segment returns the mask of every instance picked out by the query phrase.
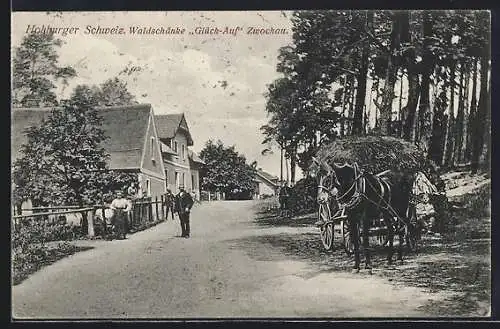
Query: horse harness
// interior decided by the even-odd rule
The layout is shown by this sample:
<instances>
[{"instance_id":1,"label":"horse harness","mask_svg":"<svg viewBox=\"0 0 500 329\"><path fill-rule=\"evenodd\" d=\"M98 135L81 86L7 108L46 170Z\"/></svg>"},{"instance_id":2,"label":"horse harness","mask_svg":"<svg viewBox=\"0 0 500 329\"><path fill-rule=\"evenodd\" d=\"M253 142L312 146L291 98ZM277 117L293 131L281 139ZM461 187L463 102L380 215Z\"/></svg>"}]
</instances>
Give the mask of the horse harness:
<instances>
[{"instance_id":1,"label":"horse harness","mask_svg":"<svg viewBox=\"0 0 500 329\"><path fill-rule=\"evenodd\" d=\"M343 213L347 210L353 209L361 203L363 199L364 199L375 205L376 207L381 208L389 212L406 225L409 224L407 220L400 217L394 209L384 197L384 193L388 193L388 199L391 200L391 191L389 183L381 177L381 176L390 170L387 170L373 176L380 186L381 193L378 193L372 183L365 177L368 174L358 168L357 162L353 166L354 172L354 179L350 187L340 196L334 195ZM335 170L331 169L326 176L332 176L333 174L334 179L331 184L333 186L327 187L320 184L318 187L326 191L331 196L332 187L340 188L340 184L337 176ZM371 187L377 196L377 200L371 199L366 193L366 182ZM353 191L352 196L348 195ZM347 164L343 166L348 166Z\"/></svg>"}]
</instances>

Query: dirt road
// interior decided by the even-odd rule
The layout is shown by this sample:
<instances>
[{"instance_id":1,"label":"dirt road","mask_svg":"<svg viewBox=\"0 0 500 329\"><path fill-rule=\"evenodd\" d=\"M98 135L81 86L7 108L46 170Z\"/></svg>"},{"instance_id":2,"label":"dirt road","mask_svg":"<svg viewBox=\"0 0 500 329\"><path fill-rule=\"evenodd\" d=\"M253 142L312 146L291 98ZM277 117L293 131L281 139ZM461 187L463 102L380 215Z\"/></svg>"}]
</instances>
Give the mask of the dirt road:
<instances>
[{"instance_id":1,"label":"dirt road","mask_svg":"<svg viewBox=\"0 0 500 329\"><path fill-rule=\"evenodd\" d=\"M277 228L256 226L254 222L253 201L237 202L209 202L194 207L192 217L192 237L188 239L178 237L180 230L179 222L170 220L145 231L134 234L124 241L93 241L94 249L76 254L44 268L13 289L13 317L19 318L149 318L320 317L416 317L427 316L417 308L426 303L438 301L446 296L424 292L417 288L397 287L378 277L366 274L334 273L323 271L304 261L298 261L269 248L259 248L258 254L253 253L253 246L245 242L254 237L263 238L283 234L317 233L311 227Z\"/></svg>"}]
</instances>

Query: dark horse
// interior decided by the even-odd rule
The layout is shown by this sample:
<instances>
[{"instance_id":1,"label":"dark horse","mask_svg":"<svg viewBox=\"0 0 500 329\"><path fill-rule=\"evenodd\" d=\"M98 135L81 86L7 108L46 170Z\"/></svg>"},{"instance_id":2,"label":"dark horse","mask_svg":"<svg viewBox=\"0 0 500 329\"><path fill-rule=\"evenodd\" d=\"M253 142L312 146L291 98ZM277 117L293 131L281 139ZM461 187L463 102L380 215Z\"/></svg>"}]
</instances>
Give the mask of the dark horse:
<instances>
[{"instance_id":1,"label":"dark horse","mask_svg":"<svg viewBox=\"0 0 500 329\"><path fill-rule=\"evenodd\" d=\"M387 228L387 258L388 264L392 264L394 236L398 234L399 242L397 260L403 262L403 242L409 243L408 239L414 228L410 221L411 197L411 175L399 172L387 171L377 175L361 171L356 164L351 165L345 164L341 166L337 165L332 166L322 163L320 167L318 186L318 201L323 202L332 197L339 208L344 208L353 245L355 258L354 271L359 273L360 267L360 227L365 260L365 267L371 274L371 263L369 243L369 232L371 221L382 218Z\"/></svg>"}]
</instances>

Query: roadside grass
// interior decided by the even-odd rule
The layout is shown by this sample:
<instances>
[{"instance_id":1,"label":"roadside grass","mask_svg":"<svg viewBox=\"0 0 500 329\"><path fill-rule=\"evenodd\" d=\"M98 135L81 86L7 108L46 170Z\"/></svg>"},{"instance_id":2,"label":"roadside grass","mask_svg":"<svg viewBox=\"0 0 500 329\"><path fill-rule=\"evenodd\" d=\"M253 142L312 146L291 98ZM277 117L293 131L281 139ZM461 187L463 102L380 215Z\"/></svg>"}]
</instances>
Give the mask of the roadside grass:
<instances>
[{"instance_id":1,"label":"roadside grass","mask_svg":"<svg viewBox=\"0 0 500 329\"><path fill-rule=\"evenodd\" d=\"M386 256L386 249L378 245L372 245L372 258L373 274L388 280L395 285L413 286L432 292L447 292L450 297L438 303L432 302L422 306L423 311L431 316L460 316L465 317L490 315L491 295L491 250L490 185L488 184L479 189L465 195L454 197L452 201L459 206L451 210L450 216L452 225L448 226L445 234L424 234L421 239L418 253L405 253L403 264L387 267ZM340 236L334 236L334 247L332 251L324 251L319 234L303 233L293 234L285 233L251 237L231 242L248 249L249 256L262 260L296 259L308 262L318 273L342 271L350 271L353 265L353 257L346 254L341 245ZM315 214L285 220L277 217L275 213L266 211L257 206L255 223L264 227L286 227L311 226L316 220Z\"/></svg>"},{"instance_id":2,"label":"roadside grass","mask_svg":"<svg viewBox=\"0 0 500 329\"><path fill-rule=\"evenodd\" d=\"M81 251L93 249L93 247L76 246L66 241L55 244L48 244L42 245L36 244L32 244L26 249L17 248L12 251L12 259L11 263L12 267L12 285L18 285L31 275L43 267L51 264L63 258Z\"/></svg>"},{"instance_id":3,"label":"roadside grass","mask_svg":"<svg viewBox=\"0 0 500 329\"><path fill-rule=\"evenodd\" d=\"M79 246L74 244L75 241L82 240L110 240L113 236L101 235L91 238L83 236L72 234L74 230L69 230L64 226L60 225L51 230L40 230L38 226L27 226L23 228L21 232L17 232L12 235L11 262L12 285L18 285L43 267L52 264L61 259L79 252L95 248L90 246ZM164 221L163 219L158 221L142 222L130 228L128 234L133 234L150 228ZM45 232L43 235L39 234L40 231Z\"/></svg>"}]
</instances>

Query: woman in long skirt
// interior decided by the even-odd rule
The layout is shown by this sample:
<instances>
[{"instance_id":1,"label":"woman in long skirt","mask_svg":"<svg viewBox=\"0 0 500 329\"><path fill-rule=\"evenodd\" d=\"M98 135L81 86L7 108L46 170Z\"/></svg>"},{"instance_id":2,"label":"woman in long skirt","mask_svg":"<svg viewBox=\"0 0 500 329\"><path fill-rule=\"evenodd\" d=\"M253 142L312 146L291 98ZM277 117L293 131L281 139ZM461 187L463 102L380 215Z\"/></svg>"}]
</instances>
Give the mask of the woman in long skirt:
<instances>
[{"instance_id":1,"label":"woman in long skirt","mask_svg":"<svg viewBox=\"0 0 500 329\"><path fill-rule=\"evenodd\" d=\"M110 206L114 213L112 220L112 224L119 239L126 239L126 231L128 214L132 208L132 204L129 199L124 198L122 191L117 191L117 196L112 202Z\"/></svg>"}]
</instances>

